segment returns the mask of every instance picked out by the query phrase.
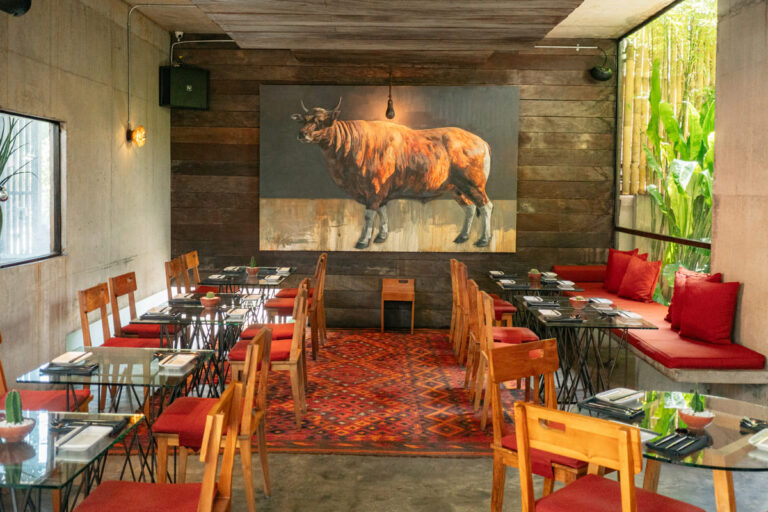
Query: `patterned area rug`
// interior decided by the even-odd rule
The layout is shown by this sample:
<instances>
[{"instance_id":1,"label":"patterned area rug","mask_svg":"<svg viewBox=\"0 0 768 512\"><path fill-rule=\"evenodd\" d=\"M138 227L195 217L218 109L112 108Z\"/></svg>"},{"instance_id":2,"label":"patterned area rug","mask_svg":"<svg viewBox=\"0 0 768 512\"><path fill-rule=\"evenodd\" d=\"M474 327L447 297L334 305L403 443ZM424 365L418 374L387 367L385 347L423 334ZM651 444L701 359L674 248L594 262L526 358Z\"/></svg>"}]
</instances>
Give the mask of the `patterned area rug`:
<instances>
[{"instance_id":1,"label":"patterned area rug","mask_svg":"<svg viewBox=\"0 0 768 512\"><path fill-rule=\"evenodd\" d=\"M300 430L296 428L288 373L275 373L271 376L267 420L268 442L272 453L335 453L427 456L485 456L490 454L491 428L484 432L480 430L479 414L474 414L467 390L463 388L464 368L457 365L445 330L418 330L415 334L391 332L380 334L377 330L359 330L329 331L327 345L321 348L316 362L308 359L308 410Z\"/></svg>"}]
</instances>

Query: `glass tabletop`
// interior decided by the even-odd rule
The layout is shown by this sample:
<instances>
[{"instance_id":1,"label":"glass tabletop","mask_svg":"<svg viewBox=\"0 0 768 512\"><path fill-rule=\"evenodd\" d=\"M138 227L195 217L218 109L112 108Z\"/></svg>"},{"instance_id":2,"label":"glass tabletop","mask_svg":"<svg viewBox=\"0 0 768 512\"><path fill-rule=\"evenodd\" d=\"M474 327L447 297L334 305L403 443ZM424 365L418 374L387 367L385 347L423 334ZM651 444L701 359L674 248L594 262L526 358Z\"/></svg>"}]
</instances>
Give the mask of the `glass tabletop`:
<instances>
[{"instance_id":1,"label":"glass tabletop","mask_svg":"<svg viewBox=\"0 0 768 512\"><path fill-rule=\"evenodd\" d=\"M245 265L240 267L229 267L216 271L200 280L200 285L219 286L240 286L244 287L265 286L277 286L281 284L291 275L296 271L296 267L259 267L259 271L257 275L252 276L247 273ZM231 268L237 270L226 270Z\"/></svg>"},{"instance_id":2,"label":"glass tabletop","mask_svg":"<svg viewBox=\"0 0 768 512\"><path fill-rule=\"evenodd\" d=\"M67 485L90 465L138 426L145 416L138 414L76 413L37 411L24 411L22 416L36 420L35 428L19 443L0 443L0 485L13 488L61 488ZM112 434L99 438L89 449L76 451L66 448L66 443L57 448L57 441L65 441L64 436L75 431L81 427L90 425L114 428Z\"/></svg>"},{"instance_id":3,"label":"glass tabletop","mask_svg":"<svg viewBox=\"0 0 768 512\"><path fill-rule=\"evenodd\" d=\"M205 295L197 292L176 295L172 300L162 303L138 318L132 319L130 323L147 324L174 324L189 325L195 323L241 325L247 321L252 310L257 308L262 297L260 294L220 293L215 294L221 301L214 307L203 307L199 299Z\"/></svg>"},{"instance_id":4,"label":"glass tabletop","mask_svg":"<svg viewBox=\"0 0 768 512\"><path fill-rule=\"evenodd\" d=\"M610 308L610 312L603 310L597 309L591 304L580 310L575 309L570 306L569 297L546 297L542 306L535 303L529 303L524 295L514 295L513 300L514 305L524 310L548 327L575 327L605 329L659 329L656 325L638 315L627 310Z\"/></svg>"},{"instance_id":5,"label":"glass tabletop","mask_svg":"<svg viewBox=\"0 0 768 512\"><path fill-rule=\"evenodd\" d=\"M90 374L61 372L49 373L45 371L49 363L44 364L37 368L18 377L16 381L20 383L85 385L102 384L124 386L135 386L159 388L175 388L184 384L187 377L214 357L214 351L208 350L97 347L87 349L92 355L83 360L82 365L98 364L98 367ZM196 355L194 362L176 369L161 366L160 362L172 354L187 354L192 353Z\"/></svg>"},{"instance_id":6,"label":"glass tabletop","mask_svg":"<svg viewBox=\"0 0 768 512\"><path fill-rule=\"evenodd\" d=\"M745 417L768 422L768 408L757 404L715 396L703 396L706 410L714 413L713 422L703 429L690 429L680 416L679 410L689 407L694 393L687 393L663 391L642 391L638 399L627 405L642 408L644 415L633 421L623 421L641 429L642 445L644 457L670 463L695 467L736 471L768 471L768 451L761 450L750 444L750 439L756 433L741 428L740 421ZM646 441L659 440L675 433L677 429L685 429L677 431L693 436L706 438L707 446L683 457L675 457L654 451L646 445ZM586 415L601 416L599 413L573 405L570 410Z\"/></svg>"},{"instance_id":7,"label":"glass tabletop","mask_svg":"<svg viewBox=\"0 0 768 512\"><path fill-rule=\"evenodd\" d=\"M499 275L488 274L489 276L503 291L512 292L534 292L539 293L546 292L552 294L559 294L565 291L583 291L583 289L578 287L572 282L565 282L556 279L550 280L531 280L526 276L521 276L509 274Z\"/></svg>"}]
</instances>

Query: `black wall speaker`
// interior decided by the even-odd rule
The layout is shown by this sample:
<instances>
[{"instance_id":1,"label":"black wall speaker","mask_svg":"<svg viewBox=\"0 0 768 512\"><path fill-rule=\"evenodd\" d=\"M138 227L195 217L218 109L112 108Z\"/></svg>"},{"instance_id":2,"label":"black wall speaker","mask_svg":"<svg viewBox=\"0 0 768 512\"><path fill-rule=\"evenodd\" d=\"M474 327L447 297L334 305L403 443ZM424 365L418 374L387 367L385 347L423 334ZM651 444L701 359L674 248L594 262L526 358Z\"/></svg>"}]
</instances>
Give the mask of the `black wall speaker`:
<instances>
[{"instance_id":1,"label":"black wall speaker","mask_svg":"<svg viewBox=\"0 0 768 512\"><path fill-rule=\"evenodd\" d=\"M30 9L31 5L31 0L0 0L0 10L8 13L15 16L20 16L26 13Z\"/></svg>"},{"instance_id":2,"label":"black wall speaker","mask_svg":"<svg viewBox=\"0 0 768 512\"><path fill-rule=\"evenodd\" d=\"M208 94L209 74L208 70L185 66L165 66L159 68L159 105L169 107L208 110Z\"/></svg>"}]
</instances>

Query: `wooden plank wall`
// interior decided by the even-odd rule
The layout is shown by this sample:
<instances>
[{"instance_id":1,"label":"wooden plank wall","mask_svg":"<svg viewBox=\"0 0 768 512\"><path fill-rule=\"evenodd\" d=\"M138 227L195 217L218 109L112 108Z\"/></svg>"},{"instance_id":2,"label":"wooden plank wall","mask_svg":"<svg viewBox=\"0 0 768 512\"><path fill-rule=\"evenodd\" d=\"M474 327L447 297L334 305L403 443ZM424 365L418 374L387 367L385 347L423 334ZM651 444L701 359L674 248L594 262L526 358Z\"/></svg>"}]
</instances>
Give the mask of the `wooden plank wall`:
<instances>
[{"instance_id":1,"label":"wooden plank wall","mask_svg":"<svg viewBox=\"0 0 768 512\"><path fill-rule=\"evenodd\" d=\"M603 262L612 237L616 82L594 82L586 70L600 61L599 57L569 50L536 50L478 55L477 60L464 51L453 59L443 53L427 62L417 54L389 55L357 53L300 52L276 50L196 49L183 51L184 61L211 71L210 111L173 110L172 119L172 254L198 249L203 271L246 262L255 254L260 264L297 265L301 274L311 274L317 252L258 252L259 132L259 84L348 84L379 85L387 83L391 64L395 84L424 85L512 84L521 86L518 184L518 252L500 254L392 253L338 252L329 254L327 289L328 323L333 326L377 326L381 277L416 277L418 327L447 326L450 315L449 257L455 256L466 263L483 288L493 286L483 275L488 268L522 272L532 267L547 269L553 264ZM615 56L614 41L597 42Z\"/></svg>"}]
</instances>

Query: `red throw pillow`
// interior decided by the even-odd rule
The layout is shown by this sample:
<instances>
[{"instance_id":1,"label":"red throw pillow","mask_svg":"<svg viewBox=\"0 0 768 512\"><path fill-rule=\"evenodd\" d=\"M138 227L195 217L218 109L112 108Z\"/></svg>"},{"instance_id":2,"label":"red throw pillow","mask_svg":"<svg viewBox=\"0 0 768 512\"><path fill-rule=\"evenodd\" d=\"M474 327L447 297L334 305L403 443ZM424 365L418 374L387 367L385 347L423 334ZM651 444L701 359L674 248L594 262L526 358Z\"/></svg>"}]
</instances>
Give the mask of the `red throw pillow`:
<instances>
[{"instance_id":1,"label":"red throw pillow","mask_svg":"<svg viewBox=\"0 0 768 512\"><path fill-rule=\"evenodd\" d=\"M605 278L603 288L610 292L617 293L627 267L632 257L638 257L647 261L647 254L637 256L637 248L633 251L618 251L613 249L609 249L609 256L606 268Z\"/></svg>"},{"instance_id":2,"label":"red throw pillow","mask_svg":"<svg viewBox=\"0 0 768 512\"><path fill-rule=\"evenodd\" d=\"M711 274L694 272L681 267L680 270L675 273L675 277L673 295L665 320L670 321L672 328L676 330L680 328L681 316L685 302L686 292L685 287L688 280L698 280L718 283L722 281L722 273Z\"/></svg>"},{"instance_id":3,"label":"red throw pillow","mask_svg":"<svg viewBox=\"0 0 768 512\"><path fill-rule=\"evenodd\" d=\"M730 338L733 325L740 283L736 282L720 283L692 279L685 282L685 301L682 309L680 331L680 335L711 343L722 344L731 344Z\"/></svg>"},{"instance_id":4,"label":"red throw pillow","mask_svg":"<svg viewBox=\"0 0 768 512\"><path fill-rule=\"evenodd\" d=\"M653 294L657 283L662 265L662 261L648 262L637 256L633 256L630 260L625 273L618 290L618 296L633 300L640 301L651 302L653 298Z\"/></svg>"}]
</instances>

